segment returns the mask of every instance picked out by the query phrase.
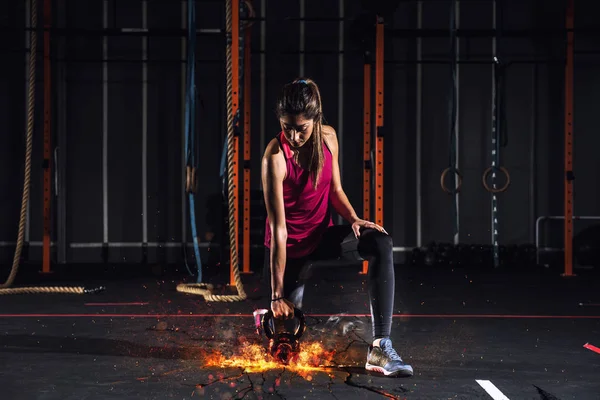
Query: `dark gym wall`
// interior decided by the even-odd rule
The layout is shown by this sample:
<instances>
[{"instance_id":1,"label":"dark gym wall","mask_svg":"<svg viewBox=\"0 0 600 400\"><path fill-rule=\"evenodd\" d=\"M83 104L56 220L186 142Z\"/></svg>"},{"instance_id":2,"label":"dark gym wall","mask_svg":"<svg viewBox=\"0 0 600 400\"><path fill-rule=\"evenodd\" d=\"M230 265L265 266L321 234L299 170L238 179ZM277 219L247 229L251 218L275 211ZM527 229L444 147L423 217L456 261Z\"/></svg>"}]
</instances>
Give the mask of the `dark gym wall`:
<instances>
[{"instance_id":1,"label":"dark gym wall","mask_svg":"<svg viewBox=\"0 0 600 400\"><path fill-rule=\"evenodd\" d=\"M533 243L535 219L541 215L563 215L564 40L561 36L502 38L496 46L502 61L551 60L547 63L514 63L506 68L505 89L507 147L501 148L502 163L511 172L511 187L499 197L499 237L502 244ZM64 61L66 69L66 149L57 153L66 160L68 262L100 262L102 248L85 246L103 243L103 177L102 173L103 93L102 37L66 36ZM180 241L192 239L188 221L182 230L183 148L182 124L185 63L181 37L152 37L148 40L147 87L147 240L166 250L169 261L181 261ZM142 145L143 99L142 38L109 36L107 69L108 239L113 244L143 241ZM416 38L387 35L385 39L385 223L397 246L417 246L416 147L417 75ZM337 129L343 147L342 170L346 192L355 208L362 213L363 54L347 20L344 24L342 105L338 100L339 22L308 21L304 23L305 39L304 74L316 80L322 91L326 121ZM491 243L491 197L481 185L481 173L491 164L491 64L459 64L459 167L463 177L459 214L460 243ZM13 30L1 36L3 60L0 99L0 199L0 263L9 263L17 233L24 160L26 66L26 36ZM220 230L218 203L221 186L219 168L225 134L225 43L221 36L199 35L197 42L197 128L198 162L202 172L196 202L200 242L206 242L206 233ZM261 22L254 22L252 34L252 184L255 191L260 189L261 134L266 144L279 131L273 108L280 86L300 75L300 55L291 53L300 49L299 22L284 18L300 16L300 3L266 0L265 103L261 109ZM440 173L448 164L450 65L422 63L421 243L453 241L452 198L440 189ZM599 91L597 54L577 54L575 69L575 215L598 215L600 210L596 177L595 93ZM42 239L42 149L43 123L42 36L38 35L38 70L29 234L31 260L39 260L41 253L35 243ZM498 1L497 9L505 29L563 28L564 24L564 1ZM103 2L65 0L67 28L103 28ZM147 2L148 28L182 28L182 2L155 1ZM142 24L142 1L108 1L108 28L140 28ZM485 29L492 28L492 2L461 1L459 28ZM448 29L450 1L422 1L422 27L426 29ZM385 15L386 28L417 29L417 1L400 1L397 8ZM198 28L220 28L224 26L224 3L219 1L197 1ZM491 60L492 38L460 38L460 59ZM447 59L450 50L448 37L422 38L422 59ZM304 17L338 18L339 2L305 1ZM22 28L27 18L24 2L11 1L3 6L10 18L1 24ZM110 250L111 262L139 262L142 256L140 247L117 247ZM576 26L591 26L593 21L591 5L576 3ZM561 246L562 223L554 221L545 226L550 246ZM593 38L576 36L576 52L598 51ZM344 17L351 19L362 14L359 2L344 1ZM262 1L252 1L258 17ZM157 258L156 249L149 248L149 259ZM266 127L261 133L261 113ZM585 224L576 222L576 232Z\"/></svg>"}]
</instances>

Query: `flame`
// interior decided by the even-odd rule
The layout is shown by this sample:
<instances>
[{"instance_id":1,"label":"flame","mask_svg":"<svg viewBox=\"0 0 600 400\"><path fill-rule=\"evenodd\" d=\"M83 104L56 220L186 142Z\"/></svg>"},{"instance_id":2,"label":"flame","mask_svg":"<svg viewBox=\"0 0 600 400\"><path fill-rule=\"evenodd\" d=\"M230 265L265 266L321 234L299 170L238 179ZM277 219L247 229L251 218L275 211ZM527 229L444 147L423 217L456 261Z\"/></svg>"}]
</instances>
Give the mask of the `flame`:
<instances>
[{"instance_id":1,"label":"flame","mask_svg":"<svg viewBox=\"0 0 600 400\"><path fill-rule=\"evenodd\" d=\"M219 352L211 353L203 359L205 367L237 368L241 368L246 372L251 373L262 372L275 369L280 369L284 367L289 370L294 372L308 380L313 379L308 372L319 371L325 371L327 366L331 365L331 362L334 356L334 352L326 350L320 342L312 342L302 343L298 354L290 364L284 365L272 358L263 346L256 344L251 344L246 342L241 345L239 353L228 357Z\"/></svg>"}]
</instances>

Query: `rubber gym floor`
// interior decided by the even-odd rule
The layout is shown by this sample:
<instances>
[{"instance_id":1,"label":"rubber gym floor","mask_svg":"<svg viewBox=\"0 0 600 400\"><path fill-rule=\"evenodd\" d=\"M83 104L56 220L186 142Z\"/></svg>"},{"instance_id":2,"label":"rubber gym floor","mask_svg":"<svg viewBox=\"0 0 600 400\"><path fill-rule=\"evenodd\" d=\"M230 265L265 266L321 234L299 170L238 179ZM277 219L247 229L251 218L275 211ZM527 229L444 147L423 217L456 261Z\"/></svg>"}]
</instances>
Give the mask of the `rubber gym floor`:
<instances>
[{"instance_id":1,"label":"rubber gym floor","mask_svg":"<svg viewBox=\"0 0 600 400\"><path fill-rule=\"evenodd\" d=\"M600 295L598 273L578 270L576 277L562 278L559 271L540 269L512 270L420 268L396 265L396 299L392 338L395 348L416 371L412 378L389 378L365 372L364 363L371 332L365 280L354 267L332 268L314 278L306 288L304 309L308 327L301 343L320 343L328 355L327 362L307 371L265 363L266 368L218 364L236 359L249 343L261 343L254 330L252 310L266 301L257 297L256 277L248 274L243 277L249 300L235 303L205 302L202 297L176 292L175 287L187 277L168 268L154 275L146 273L148 267L132 266L127 277L116 271L124 266L94 268L83 264L40 278L34 266L23 267L14 287L34 285L105 287L101 293L78 295L58 294L0 295L0 377L3 399L269 399L380 399L600 399Z\"/></svg>"}]
</instances>

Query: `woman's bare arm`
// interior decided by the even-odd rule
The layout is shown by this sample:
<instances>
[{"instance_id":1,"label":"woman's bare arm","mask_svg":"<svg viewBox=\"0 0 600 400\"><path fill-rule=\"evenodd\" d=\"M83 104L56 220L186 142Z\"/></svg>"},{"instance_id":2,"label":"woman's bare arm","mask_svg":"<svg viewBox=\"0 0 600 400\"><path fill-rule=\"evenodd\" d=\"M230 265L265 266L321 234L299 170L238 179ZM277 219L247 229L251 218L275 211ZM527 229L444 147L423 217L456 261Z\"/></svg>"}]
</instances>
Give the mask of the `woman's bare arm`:
<instances>
[{"instance_id":1,"label":"woman's bare arm","mask_svg":"<svg viewBox=\"0 0 600 400\"><path fill-rule=\"evenodd\" d=\"M287 233L283 195L283 184L286 174L286 165L277 141L273 140L268 146L263 157L261 173L264 197L271 233L271 258L270 262L271 274L271 278L272 298L278 298L283 297L284 293L283 280L285 268L286 253Z\"/></svg>"}]
</instances>

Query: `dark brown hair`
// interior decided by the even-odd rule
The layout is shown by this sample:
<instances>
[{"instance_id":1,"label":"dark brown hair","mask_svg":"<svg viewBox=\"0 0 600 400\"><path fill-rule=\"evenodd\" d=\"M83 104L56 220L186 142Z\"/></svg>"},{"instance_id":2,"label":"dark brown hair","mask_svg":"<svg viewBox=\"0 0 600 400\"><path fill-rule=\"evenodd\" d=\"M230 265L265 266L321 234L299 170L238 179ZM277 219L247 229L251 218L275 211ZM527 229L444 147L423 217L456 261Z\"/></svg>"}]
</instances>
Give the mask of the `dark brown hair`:
<instances>
[{"instance_id":1,"label":"dark brown hair","mask_svg":"<svg viewBox=\"0 0 600 400\"><path fill-rule=\"evenodd\" d=\"M285 116L295 116L302 115L303 117L314 121L314 126L310 141L312 151L309 160L309 171L311 172L313 185L315 189L319 182L324 162L322 125L323 127L323 115L320 91L316 83L312 80L308 78L298 78L292 82L284 85L276 104L276 113L279 119Z\"/></svg>"}]
</instances>

